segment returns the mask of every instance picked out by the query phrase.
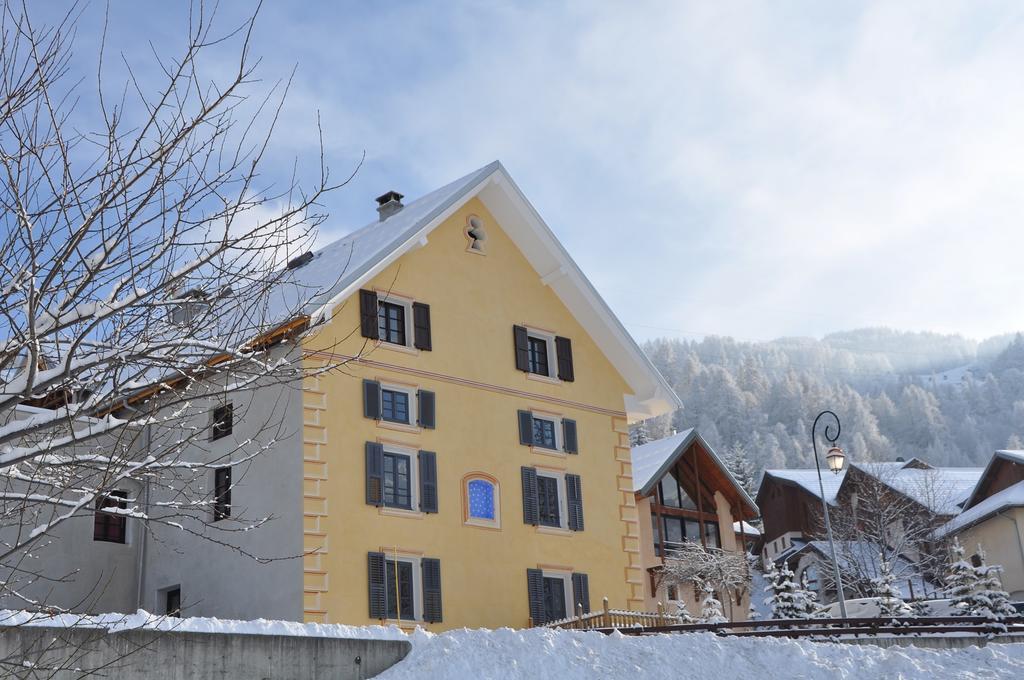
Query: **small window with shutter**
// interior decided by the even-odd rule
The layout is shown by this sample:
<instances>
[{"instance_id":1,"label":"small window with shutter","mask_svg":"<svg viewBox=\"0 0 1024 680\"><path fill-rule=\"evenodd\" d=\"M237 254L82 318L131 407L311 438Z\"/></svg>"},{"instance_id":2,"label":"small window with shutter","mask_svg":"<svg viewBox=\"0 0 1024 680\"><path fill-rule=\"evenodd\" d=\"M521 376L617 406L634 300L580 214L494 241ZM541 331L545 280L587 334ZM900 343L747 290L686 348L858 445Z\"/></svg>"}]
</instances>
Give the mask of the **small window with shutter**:
<instances>
[{"instance_id":1,"label":"small window with shutter","mask_svg":"<svg viewBox=\"0 0 1024 680\"><path fill-rule=\"evenodd\" d=\"M233 430L233 403L227 403L213 409L211 417L211 440L218 440L231 434Z\"/></svg>"},{"instance_id":2,"label":"small window with shutter","mask_svg":"<svg viewBox=\"0 0 1024 680\"><path fill-rule=\"evenodd\" d=\"M516 369L526 373L555 379L566 382L574 382L574 369L571 339L548 332L517 325L513 327Z\"/></svg>"},{"instance_id":3,"label":"small window with shutter","mask_svg":"<svg viewBox=\"0 0 1024 680\"><path fill-rule=\"evenodd\" d=\"M541 412L519 410L517 414L520 444L545 451L558 451L570 454L578 454L578 428L575 420Z\"/></svg>"},{"instance_id":4,"label":"small window with shutter","mask_svg":"<svg viewBox=\"0 0 1024 680\"><path fill-rule=\"evenodd\" d=\"M361 333L365 337L389 345L414 348L425 351L432 351L431 313L429 305L386 291L360 290Z\"/></svg>"},{"instance_id":5,"label":"small window with shutter","mask_svg":"<svg viewBox=\"0 0 1024 680\"><path fill-rule=\"evenodd\" d=\"M368 552L368 580L369 614L371 619L435 623L443 621L441 561L435 558L412 556L400 552L396 554L385 552Z\"/></svg>"}]
</instances>

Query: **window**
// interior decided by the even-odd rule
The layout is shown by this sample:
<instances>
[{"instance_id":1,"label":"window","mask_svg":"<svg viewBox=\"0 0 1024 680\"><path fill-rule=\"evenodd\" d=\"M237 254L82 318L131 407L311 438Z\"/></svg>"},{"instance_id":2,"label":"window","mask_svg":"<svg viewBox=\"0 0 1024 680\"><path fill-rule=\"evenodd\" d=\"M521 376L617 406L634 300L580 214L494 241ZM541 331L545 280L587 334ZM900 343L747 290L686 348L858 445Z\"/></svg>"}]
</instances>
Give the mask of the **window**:
<instances>
[{"instance_id":1,"label":"window","mask_svg":"<svg viewBox=\"0 0 1024 680\"><path fill-rule=\"evenodd\" d=\"M233 430L233 404L227 403L214 409L212 415L212 423L211 440L216 440L231 434Z\"/></svg>"},{"instance_id":2,"label":"window","mask_svg":"<svg viewBox=\"0 0 1024 680\"><path fill-rule=\"evenodd\" d=\"M387 507L394 507L406 509L413 509L412 490L413 486L411 456L399 453L385 451L383 455L383 504Z\"/></svg>"},{"instance_id":3,"label":"window","mask_svg":"<svg viewBox=\"0 0 1024 680\"><path fill-rule=\"evenodd\" d=\"M543 593L544 613L546 621L553 621L566 618L567 614L566 581L564 577L560 576L551 576L545 575L543 578Z\"/></svg>"},{"instance_id":4,"label":"window","mask_svg":"<svg viewBox=\"0 0 1024 680\"><path fill-rule=\"evenodd\" d=\"M232 475L231 467L223 467L215 470L214 499L213 508L214 522L229 517L231 513L231 497Z\"/></svg>"},{"instance_id":5,"label":"window","mask_svg":"<svg viewBox=\"0 0 1024 680\"><path fill-rule=\"evenodd\" d=\"M574 369L571 340L546 331L531 329L525 326L513 325L516 369L531 374L554 378L567 382L574 382Z\"/></svg>"},{"instance_id":6,"label":"window","mask_svg":"<svg viewBox=\"0 0 1024 680\"><path fill-rule=\"evenodd\" d=\"M493 478L480 474L468 475L465 480L464 493L465 512L464 519L465 523L479 526L494 527L500 526L499 509L498 484Z\"/></svg>"},{"instance_id":7,"label":"window","mask_svg":"<svg viewBox=\"0 0 1024 680\"><path fill-rule=\"evenodd\" d=\"M548 352L548 341L544 338L533 336L528 336L529 363L529 372L532 373L546 376L550 375L549 371Z\"/></svg>"},{"instance_id":8,"label":"window","mask_svg":"<svg viewBox=\"0 0 1024 680\"><path fill-rule=\"evenodd\" d=\"M719 531L719 527L717 522L709 521L704 521L705 541L708 548L720 548L721 546Z\"/></svg>"},{"instance_id":9,"label":"window","mask_svg":"<svg viewBox=\"0 0 1024 680\"><path fill-rule=\"evenodd\" d=\"M533 445L553 450L558 450L557 431L556 424L554 420L535 416L533 420Z\"/></svg>"},{"instance_id":10,"label":"window","mask_svg":"<svg viewBox=\"0 0 1024 680\"><path fill-rule=\"evenodd\" d=\"M664 536L664 543L666 551L678 550L684 541L701 542L701 524L703 524L704 538L707 548L721 548L718 524L714 521L707 520L703 522L686 517L662 515L661 528L658 524L657 515L652 515L652 524L655 555L661 555L661 537Z\"/></svg>"},{"instance_id":11,"label":"window","mask_svg":"<svg viewBox=\"0 0 1024 680\"><path fill-rule=\"evenodd\" d=\"M658 498L661 504L668 507L696 510L697 506L677 481L674 473L670 472L663 477L659 484Z\"/></svg>"},{"instance_id":12,"label":"window","mask_svg":"<svg viewBox=\"0 0 1024 680\"><path fill-rule=\"evenodd\" d=\"M393 344L406 346L406 305L390 302L380 301L378 311L378 335L380 340Z\"/></svg>"},{"instance_id":13,"label":"window","mask_svg":"<svg viewBox=\"0 0 1024 680\"><path fill-rule=\"evenodd\" d=\"M667 588L667 600L679 600L678 585L669 585Z\"/></svg>"},{"instance_id":14,"label":"window","mask_svg":"<svg viewBox=\"0 0 1024 680\"><path fill-rule=\"evenodd\" d=\"M381 388L381 419L387 421L391 422L411 424L410 406L411 400L409 392L402 390L387 388Z\"/></svg>"},{"instance_id":15,"label":"window","mask_svg":"<svg viewBox=\"0 0 1024 680\"><path fill-rule=\"evenodd\" d=\"M558 451L570 454L578 454L579 450L577 425L575 420L551 414L536 414L530 411L518 410L518 417L520 444L550 451Z\"/></svg>"},{"instance_id":16,"label":"window","mask_svg":"<svg viewBox=\"0 0 1024 680\"><path fill-rule=\"evenodd\" d=\"M412 561L386 559L387 617L391 619L399 619L416 620L414 584L414 570Z\"/></svg>"},{"instance_id":17,"label":"window","mask_svg":"<svg viewBox=\"0 0 1024 680\"><path fill-rule=\"evenodd\" d=\"M112 491L96 500L96 509L94 517L94 541L110 542L126 544L126 516L105 511L105 508L127 510L127 491Z\"/></svg>"},{"instance_id":18,"label":"window","mask_svg":"<svg viewBox=\"0 0 1024 680\"><path fill-rule=\"evenodd\" d=\"M560 527L562 515L560 505L559 478L538 474L537 480L538 488L539 525L555 527Z\"/></svg>"},{"instance_id":19,"label":"window","mask_svg":"<svg viewBox=\"0 0 1024 680\"><path fill-rule=\"evenodd\" d=\"M181 592L180 587L175 587L164 591L164 613L168 616L177 617L181 617Z\"/></svg>"}]
</instances>

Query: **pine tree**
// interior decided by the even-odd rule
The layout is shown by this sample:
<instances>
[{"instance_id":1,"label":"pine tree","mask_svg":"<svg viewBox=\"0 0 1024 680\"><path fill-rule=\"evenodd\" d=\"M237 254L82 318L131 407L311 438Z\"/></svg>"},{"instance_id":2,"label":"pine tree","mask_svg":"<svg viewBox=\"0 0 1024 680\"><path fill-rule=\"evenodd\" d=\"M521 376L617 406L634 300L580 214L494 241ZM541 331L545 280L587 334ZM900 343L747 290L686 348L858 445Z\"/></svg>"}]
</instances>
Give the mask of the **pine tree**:
<instances>
[{"instance_id":1,"label":"pine tree","mask_svg":"<svg viewBox=\"0 0 1024 680\"><path fill-rule=\"evenodd\" d=\"M964 550L957 539L954 540L951 550L950 562L943 580L946 593L952 601L952 605L955 610L954 615L969 615L971 607L971 596L978 584L978 576L974 567L964 559Z\"/></svg>"},{"instance_id":2,"label":"pine tree","mask_svg":"<svg viewBox=\"0 0 1024 680\"><path fill-rule=\"evenodd\" d=\"M701 623L723 623L728 621L723 612L721 602L716 598L712 589L709 584L703 584L702 591L704 596L702 600L702 607L700 619Z\"/></svg>"},{"instance_id":3,"label":"pine tree","mask_svg":"<svg viewBox=\"0 0 1024 680\"><path fill-rule=\"evenodd\" d=\"M742 444L735 442L724 452L723 461L739 486L751 496L755 495L755 469L745 448Z\"/></svg>"},{"instance_id":4,"label":"pine tree","mask_svg":"<svg viewBox=\"0 0 1024 680\"><path fill-rule=\"evenodd\" d=\"M676 601L676 609L677 607L676 615L685 623L693 623L697 621L688 610L685 601L681 598Z\"/></svg>"},{"instance_id":5,"label":"pine tree","mask_svg":"<svg viewBox=\"0 0 1024 680\"><path fill-rule=\"evenodd\" d=\"M817 595L809 586L806 573L801 574L800 587L797 593L797 599L801 612L800 618L813 618L817 615L818 607Z\"/></svg>"},{"instance_id":6,"label":"pine tree","mask_svg":"<svg viewBox=\"0 0 1024 680\"><path fill-rule=\"evenodd\" d=\"M882 557L880 564L881 575L871 580L872 590L875 597L879 598L879 615L884 618L909 616L913 615L913 610L903 599L898 589L895 585L895 580L888 562Z\"/></svg>"},{"instance_id":7,"label":"pine tree","mask_svg":"<svg viewBox=\"0 0 1024 680\"><path fill-rule=\"evenodd\" d=\"M766 576L769 582L765 588L766 592L772 592L766 601L772 607L772 615L774 619L792 619L805 618L806 606L805 596L794 580L794 574L785 563L779 570L772 563Z\"/></svg>"},{"instance_id":8,"label":"pine tree","mask_svg":"<svg viewBox=\"0 0 1024 680\"><path fill-rule=\"evenodd\" d=\"M1008 616L1016 616L1016 611L1010 603L1008 593L1003 590L999 575L1002 571L1002 567L997 565L985 565L985 554L979 544L978 553L980 560L980 565L974 568L977 579L977 585L975 590L969 597L970 615L979 616L998 621Z\"/></svg>"},{"instance_id":9,"label":"pine tree","mask_svg":"<svg viewBox=\"0 0 1024 680\"><path fill-rule=\"evenodd\" d=\"M639 421L630 431L630 446L639 446L647 443L651 441L646 428L645 421Z\"/></svg>"}]
</instances>

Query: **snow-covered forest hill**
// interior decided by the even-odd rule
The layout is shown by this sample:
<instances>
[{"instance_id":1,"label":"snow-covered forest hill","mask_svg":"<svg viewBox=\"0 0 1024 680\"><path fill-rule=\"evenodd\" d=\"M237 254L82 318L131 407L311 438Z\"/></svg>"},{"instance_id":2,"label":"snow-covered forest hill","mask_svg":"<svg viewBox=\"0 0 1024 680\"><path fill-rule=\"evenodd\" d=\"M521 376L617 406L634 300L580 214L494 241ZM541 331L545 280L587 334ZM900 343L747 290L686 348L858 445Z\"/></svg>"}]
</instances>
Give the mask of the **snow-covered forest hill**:
<instances>
[{"instance_id":1,"label":"snow-covered forest hill","mask_svg":"<svg viewBox=\"0 0 1024 680\"><path fill-rule=\"evenodd\" d=\"M1013 333L978 342L959 336L875 328L836 333L821 339L787 338L766 342L741 342L725 337L708 337L699 341L660 339L646 342L644 349L684 401L682 411L645 422L645 433L651 440L694 425L719 453L729 455L742 448L758 471L765 468L813 466L809 429L816 414L825 408L835 411L843 422L840 443L856 461L919 457L936 466L981 466L997 448L1024 448L1024 338Z\"/></svg>"}]
</instances>

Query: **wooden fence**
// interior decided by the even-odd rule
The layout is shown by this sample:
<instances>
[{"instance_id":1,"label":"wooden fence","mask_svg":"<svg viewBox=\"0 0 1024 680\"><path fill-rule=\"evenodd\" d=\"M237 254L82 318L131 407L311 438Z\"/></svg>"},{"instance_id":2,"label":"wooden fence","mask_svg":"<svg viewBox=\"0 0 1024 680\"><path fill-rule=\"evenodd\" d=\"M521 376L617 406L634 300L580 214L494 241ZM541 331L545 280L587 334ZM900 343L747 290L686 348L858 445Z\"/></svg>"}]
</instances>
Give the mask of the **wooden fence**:
<instances>
[{"instance_id":1,"label":"wooden fence","mask_svg":"<svg viewBox=\"0 0 1024 680\"><path fill-rule=\"evenodd\" d=\"M656 612L643 612L609 609L608 599L604 598L602 611L583 613L579 607L576 616L547 623L546 627L579 630L592 630L608 634L616 630L628 635L647 635L669 633L708 632L721 636L811 638L824 639L842 636L861 636L960 633L987 635L1010 633L1024 634L1024 616L1009 617L1000 621L974 616L940 617L854 618L829 618L740 621L717 623L683 623L679 616L666 613L660 602Z\"/></svg>"}]
</instances>

